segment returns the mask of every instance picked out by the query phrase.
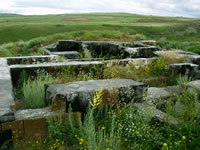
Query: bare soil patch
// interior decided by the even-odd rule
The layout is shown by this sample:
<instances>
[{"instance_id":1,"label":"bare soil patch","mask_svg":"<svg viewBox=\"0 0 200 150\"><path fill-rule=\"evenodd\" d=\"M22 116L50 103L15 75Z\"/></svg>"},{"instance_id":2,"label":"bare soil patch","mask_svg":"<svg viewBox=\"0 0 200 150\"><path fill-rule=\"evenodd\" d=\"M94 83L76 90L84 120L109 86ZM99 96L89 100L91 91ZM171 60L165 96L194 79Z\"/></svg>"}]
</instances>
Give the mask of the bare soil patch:
<instances>
[{"instance_id":1,"label":"bare soil patch","mask_svg":"<svg viewBox=\"0 0 200 150\"><path fill-rule=\"evenodd\" d=\"M90 21L92 19L86 18L72 18L68 19L64 19L64 21Z\"/></svg>"}]
</instances>

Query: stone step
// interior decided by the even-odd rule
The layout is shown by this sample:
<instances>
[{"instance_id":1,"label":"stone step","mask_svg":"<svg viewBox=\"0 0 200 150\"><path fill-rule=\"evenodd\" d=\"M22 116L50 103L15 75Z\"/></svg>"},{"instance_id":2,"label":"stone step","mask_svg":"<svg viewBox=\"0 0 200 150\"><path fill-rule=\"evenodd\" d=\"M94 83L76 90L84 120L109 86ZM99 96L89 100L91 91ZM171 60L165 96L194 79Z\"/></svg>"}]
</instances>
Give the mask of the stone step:
<instances>
[{"instance_id":1,"label":"stone step","mask_svg":"<svg viewBox=\"0 0 200 150\"><path fill-rule=\"evenodd\" d=\"M15 111L15 120L22 120L34 118L40 117L44 117L49 116L55 113L53 112L51 112L49 107L44 107L46 108L31 109L27 109L19 110Z\"/></svg>"},{"instance_id":2,"label":"stone step","mask_svg":"<svg viewBox=\"0 0 200 150\"><path fill-rule=\"evenodd\" d=\"M63 103L62 105L66 106L66 111L67 111L70 104L71 104L73 111L77 111L84 112L86 111L90 100L93 100L94 92L99 91L102 86L103 90L103 101L107 104L109 99L112 100L112 103L118 104L131 102L133 100L141 100L146 94L147 89L145 84L129 79L109 79L107 80L96 80L82 81L64 84L52 84L46 85L46 104L49 105L61 105L60 103L64 102Z\"/></svg>"}]
</instances>

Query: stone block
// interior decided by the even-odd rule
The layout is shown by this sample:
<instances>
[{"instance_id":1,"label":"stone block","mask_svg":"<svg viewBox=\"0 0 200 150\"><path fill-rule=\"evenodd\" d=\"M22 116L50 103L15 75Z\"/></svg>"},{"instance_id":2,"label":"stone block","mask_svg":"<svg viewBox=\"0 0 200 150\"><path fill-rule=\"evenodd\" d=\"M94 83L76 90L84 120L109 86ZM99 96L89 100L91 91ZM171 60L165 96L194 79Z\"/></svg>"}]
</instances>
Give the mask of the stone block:
<instances>
[{"instance_id":1,"label":"stone block","mask_svg":"<svg viewBox=\"0 0 200 150\"><path fill-rule=\"evenodd\" d=\"M46 119L45 117L38 117L40 118L36 118L24 120L24 138L27 139L37 139L42 138L42 139L46 137L48 132L48 129Z\"/></svg>"},{"instance_id":2,"label":"stone block","mask_svg":"<svg viewBox=\"0 0 200 150\"><path fill-rule=\"evenodd\" d=\"M67 59L79 59L80 57L78 52L76 51L67 51L63 52L52 52L52 54L56 55L63 56Z\"/></svg>"},{"instance_id":3,"label":"stone block","mask_svg":"<svg viewBox=\"0 0 200 150\"><path fill-rule=\"evenodd\" d=\"M168 91L163 88L150 87L149 89L148 87L147 98L148 99L168 99L171 95Z\"/></svg>"},{"instance_id":4,"label":"stone block","mask_svg":"<svg viewBox=\"0 0 200 150\"><path fill-rule=\"evenodd\" d=\"M79 51L81 48L81 43L77 41L69 40L59 40L57 44L57 51Z\"/></svg>"},{"instance_id":5,"label":"stone block","mask_svg":"<svg viewBox=\"0 0 200 150\"><path fill-rule=\"evenodd\" d=\"M169 69L172 70L172 74L175 76L176 75L183 74L181 75L186 75L190 76L192 71L194 70L198 70L199 66L195 64L187 63L180 63L176 64L172 64L168 65Z\"/></svg>"},{"instance_id":6,"label":"stone block","mask_svg":"<svg viewBox=\"0 0 200 150\"><path fill-rule=\"evenodd\" d=\"M14 143L21 139L23 139L24 135L24 125L22 120L19 121L18 119L18 121L8 122L2 124L2 130L11 130L12 132L12 138Z\"/></svg>"},{"instance_id":7,"label":"stone block","mask_svg":"<svg viewBox=\"0 0 200 150\"><path fill-rule=\"evenodd\" d=\"M104 91L110 91L105 93L104 99L106 97L110 97L113 93L111 89L116 89L115 92L117 98L118 96L118 102L121 103L128 103L133 100L141 100L144 96L146 93L146 85L142 83L129 79L109 79L107 80L93 80L76 82L64 84L50 84L46 86L46 105L50 105L55 101L57 96L60 96L61 99L66 102L66 109L68 109L69 105L71 105L73 109L73 111L77 111L84 112L86 111L90 100L93 100L94 92L99 90L102 86Z\"/></svg>"},{"instance_id":8,"label":"stone block","mask_svg":"<svg viewBox=\"0 0 200 150\"><path fill-rule=\"evenodd\" d=\"M45 108L32 109L28 109L20 110L15 111L15 119L18 120L23 120L39 117L43 117L48 116L54 113L52 112L51 111L49 107L45 107Z\"/></svg>"},{"instance_id":9,"label":"stone block","mask_svg":"<svg viewBox=\"0 0 200 150\"><path fill-rule=\"evenodd\" d=\"M0 123L9 122L10 121L14 121L15 120L14 116L14 112L9 108L0 108Z\"/></svg>"},{"instance_id":10,"label":"stone block","mask_svg":"<svg viewBox=\"0 0 200 150\"><path fill-rule=\"evenodd\" d=\"M16 131L22 131L24 129L23 125L23 121L22 120L18 120L16 121L9 122L3 123L2 124L2 130L11 130L9 129Z\"/></svg>"},{"instance_id":11,"label":"stone block","mask_svg":"<svg viewBox=\"0 0 200 150\"><path fill-rule=\"evenodd\" d=\"M194 80L196 81L189 82L184 85L191 94L197 94L200 100L200 80Z\"/></svg>"},{"instance_id":12,"label":"stone block","mask_svg":"<svg viewBox=\"0 0 200 150\"><path fill-rule=\"evenodd\" d=\"M64 111L65 113L66 109L66 102L62 100L62 99L58 94L58 97L57 95L55 99L50 106L50 110L55 112L56 111Z\"/></svg>"}]
</instances>

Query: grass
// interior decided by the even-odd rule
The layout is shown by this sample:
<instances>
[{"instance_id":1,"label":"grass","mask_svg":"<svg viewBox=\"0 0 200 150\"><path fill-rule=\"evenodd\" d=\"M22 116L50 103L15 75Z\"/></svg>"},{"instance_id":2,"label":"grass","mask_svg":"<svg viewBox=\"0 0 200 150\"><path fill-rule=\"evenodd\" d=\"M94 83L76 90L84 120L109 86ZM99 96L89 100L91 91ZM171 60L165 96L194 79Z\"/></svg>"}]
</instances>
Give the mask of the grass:
<instances>
[{"instance_id":1,"label":"grass","mask_svg":"<svg viewBox=\"0 0 200 150\"><path fill-rule=\"evenodd\" d=\"M73 122L73 116L70 108L68 119L63 122L61 119L56 121L52 118L48 119L49 136L45 140L27 141L22 141L23 144L17 144L13 149L17 150L34 149L39 149L43 150L67 148L85 150L83 149L92 150L96 149L103 150L122 150L131 149L138 150L142 149L147 150L155 149L168 150L196 149L200 148L199 141L200 128L197 116L199 108L199 99L194 93L190 94L187 90L183 89L182 93L174 97L173 102L169 100L165 112L169 115L173 115L179 120L179 124L175 126L168 124L162 124L152 121L152 116L151 112L139 111L133 108L131 104L121 107L103 107L102 102L102 90L96 93L94 98L84 118L78 117L78 125ZM199 20L194 18L170 17L159 17L138 15L122 13L96 13L92 14L51 15L41 16L27 16L11 14L0 14L0 45L0 56L41 55L43 47L60 39L89 40L105 40L132 41L144 39L151 39L158 40L158 44L162 47L169 49L174 48L182 49L188 51L199 53L200 47L199 41L200 37L200 31ZM75 81L84 81L96 79L117 78L129 78L137 80L154 77L170 77L166 64L180 62L184 61L182 57L179 61L174 59L174 53L164 56L146 66L140 67L139 69L132 65L126 66L115 66L105 67L94 66L87 72L82 71L76 72L75 68L67 68L54 77L43 72L38 73L37 77L28 77L23 71L18 86L21 93L24 97L24 107L29 108L39 108L45 106L44 95L44 84L49 83L63 83ZM183 83L190 81L188 77L179 77L177 81L174 77L173 81L183 87ZM181 111L175 111L174 100L182 107ZM87 18L89 21L68 21L74 18ZM20 137L14 134L13 138Z\"/></svg>"},{"instance_id":2,"label":"grass","mask_svg":"<svg viewBox=\"0 0 200 150\"><path fill-rule=\"evenodd\" d=\"M96 13L92 14L75 14L34 16L28 16L9 14L2 14L0 18L0 45L0 56L13 56L42 54L41 51L43 46L54 42L59 39L91 40L110 40L131 41L143 39L153 39L159 41L160 46L168 48L178 48L194 52L199 53L200 46L199 42L200 36L200 31L199 20L195 18L167 17L148 16L131 14L121 13ZM86 21L68 21L75 18L86 18Z\"/></svg>"},{"instance_id":3,"label":"grass","mask_svg":"<svg viewBox=\"0 0 200 150\"><path fill-rule=\"evenodd\" d=\"M176 114L177 119L180 121L178 125L174 126L167 123L164 124L159 122L153 121L151 112L144 110L137 110L132 107L132 103L120 109L115 109L107 107L103 107L101 98L99 105L91 105L85 115L83 120L78 115L78 119L73 117L71 108L69 108L68 118L64 120L60 118L48 118L48 126L49 136L45 140L29 141L25 141L23 145L22 144L16 145L15 150L32 149L38 149L45 150L52 149L57 150L63 148L71 149L90 150L98 149L101 150L124 150L128 149L141 150L139 149L148 150L160 149L163 150L174 150L191 149L198 150L199 146L199 138L200 129L199 124L196 120L197 111L199 107L199 99L194 98L194 96L186 91L181 95L177 95L176 100L184 104L184 108ZM173 106L170 100L166 109L167 114L173 115ZM97 94L100 98L101 90ZM77 121L73 122L75 118Z\"/></svg>"},{"instance_id":4,"label":"grass","mask_svg":"<svg viewBox=\"0 0 200 150\"><path fill-rule=\"evenodd\" d=\"M52 76L49 75L42 72L39 72L36 78L37 79L32 80L30 77L27 81L24 81L22 89L22 91L24 98L24 107L27 108L40 108L45 107L45 95L44 84L51 83L53 82L53 80Z\"/></svg>"}]
</instances>

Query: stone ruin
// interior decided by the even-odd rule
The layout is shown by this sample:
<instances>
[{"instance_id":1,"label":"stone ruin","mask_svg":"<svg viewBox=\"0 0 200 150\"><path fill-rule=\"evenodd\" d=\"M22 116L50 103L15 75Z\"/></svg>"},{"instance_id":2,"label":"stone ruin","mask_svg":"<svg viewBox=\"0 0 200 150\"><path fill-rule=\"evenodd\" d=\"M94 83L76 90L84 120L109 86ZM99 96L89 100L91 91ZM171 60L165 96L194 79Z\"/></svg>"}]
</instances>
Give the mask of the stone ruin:
<instances>
[{"instance_id":1,"label":"stone ruin","mask_svg":"<svg viewBox=\"0 0 200 150\"><path fill-rule=\"evenodd\" d=\"M13 86L16 86L20 73L24 70L30 75L34 75L34 72L39 69L43 69L50 73L57 72L64 68L71 66L78 69L88 70L88 68L94 65L102 66L106 65L109 66L115 64L124 65L133 64L137 67L148 65L160 55L167 52L157 46L155 41L118 42L114 41L109 42L93 41L83 41L61 40L56 43L44 47L43 56L4 57L0 58L0 140L1 138L0 147L2 143L2 139L7 140L3 137L11 137L13 131L20 131L23 133L23 137L45 137L47 130L46 116L55 115L59 112L62 112L62 115L66 116L69 105L71 105L74 112L79 112L84 113L88 105L89 101L93 98L94 92L99 90L102 84L104 89L103 101L109 105L114 99L118 103L129 103L134 97L135 103L133 107L140 109L145 109L149 110L151 107L141 102L153 99L163 99L165 103L174 93L180 93L180 90L178 86L173 86L164 88L148 87L146 84L129 79L119 79L97 80L84 81L62 84L51 84L45 85L45 96L46 108L17 110L14 109L15 101L15 96L13 90ZM180 50L173 50L177 53L177 57L182 56L187 58L184 63L175 64L171 64L168 66L173 75L186 74L195 80L184 85L190 90L195 88L200 96L200 55ZM154 116L165 122L166 120L166 114L157 108L152 108ZM178 124L175 118L171 117L171 124ZM115 97L112 96L114 92Z\"/></svg>"}]
</instances>

